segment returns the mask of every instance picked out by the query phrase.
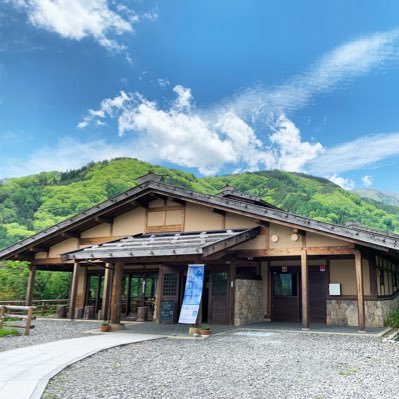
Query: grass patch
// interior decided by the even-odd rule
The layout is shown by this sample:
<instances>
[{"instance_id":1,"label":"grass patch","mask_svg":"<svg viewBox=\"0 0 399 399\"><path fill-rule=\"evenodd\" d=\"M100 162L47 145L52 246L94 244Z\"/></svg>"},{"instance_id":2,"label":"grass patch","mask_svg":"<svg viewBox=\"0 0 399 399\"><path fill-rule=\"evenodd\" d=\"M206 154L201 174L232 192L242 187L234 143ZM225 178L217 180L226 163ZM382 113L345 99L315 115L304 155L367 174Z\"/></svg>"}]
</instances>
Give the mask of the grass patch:
<instances>
[{"instance_id":1,"label":"grass patch","mask_svg":"<svg viewBox=\"0 0 399 399\"><path fill-rule=\"evenodd\" d=\"M343 376L344 377L348 377L356 374L358 370L355 368L349 368L349 369L341 371L340 373L339 371L339 375Z\"/></svg>"},{"instance_id":2,"label":"grass patch","mask_svg":"<svg viewBox=\"0 0 399 399\"><path fill-rule=\"evenodd\" d=\"M10 335L19 335L19 333L16 329L7 327L0 327L0 337L4 337Z\"/></svg>"},{"instance_id":3,"label":"grass patch","mask_svg":"<svg viewBox=\"0 0 399 399\"><path fill-rule=\"evenodd\" d=\"M399 328L399 308L389 314L385 322L386 326L392 327L395 328Z\"/></svg>"}]
</instances>

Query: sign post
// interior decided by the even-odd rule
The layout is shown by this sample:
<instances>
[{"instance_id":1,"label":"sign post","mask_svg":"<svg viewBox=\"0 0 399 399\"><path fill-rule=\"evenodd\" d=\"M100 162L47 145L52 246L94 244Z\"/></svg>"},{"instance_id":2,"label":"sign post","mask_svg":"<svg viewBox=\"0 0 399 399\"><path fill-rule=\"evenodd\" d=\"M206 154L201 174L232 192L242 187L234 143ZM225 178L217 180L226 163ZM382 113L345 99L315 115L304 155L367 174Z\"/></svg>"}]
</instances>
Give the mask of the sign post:
<instances>
[{"instance_id":1,"label":"sign post","mask_svg":"<svg viewBox=\"0 0 399 399\"><path fill-rule=\"evenodd\" d=\"M183 302L178 323L185 324L195 324L197 319L202 296L203 287L204 279L204 264L193 264L188 266L188 271L184 295Z\"/></svg>"}]
</instances>

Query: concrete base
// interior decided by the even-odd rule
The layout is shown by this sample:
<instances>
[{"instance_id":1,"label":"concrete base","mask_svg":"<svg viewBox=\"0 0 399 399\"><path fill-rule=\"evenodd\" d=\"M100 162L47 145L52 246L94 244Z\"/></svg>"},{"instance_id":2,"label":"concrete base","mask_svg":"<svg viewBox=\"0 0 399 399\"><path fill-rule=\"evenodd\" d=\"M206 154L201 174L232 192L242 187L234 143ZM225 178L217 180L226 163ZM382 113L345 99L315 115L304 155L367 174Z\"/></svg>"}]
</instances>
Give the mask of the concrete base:
<instances>
[{"instance_id":1,"label":"concrete base","mask_svg":"<svg viewBox=\"0 0 399 399\"><path fill-rule=\"evenodd\" d=\"M116 331L125 330L125 325L121 323L119 324L110 324L110 331Z\"/></svg>"}]
</instances>

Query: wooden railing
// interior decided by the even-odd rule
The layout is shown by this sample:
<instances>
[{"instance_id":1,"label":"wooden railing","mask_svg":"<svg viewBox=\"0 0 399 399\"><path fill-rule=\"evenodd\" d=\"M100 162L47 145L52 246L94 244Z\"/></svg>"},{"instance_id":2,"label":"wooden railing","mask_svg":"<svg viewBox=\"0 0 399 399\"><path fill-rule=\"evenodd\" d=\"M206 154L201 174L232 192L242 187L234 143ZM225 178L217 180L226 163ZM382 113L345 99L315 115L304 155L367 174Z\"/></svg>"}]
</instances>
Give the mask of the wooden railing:
<instances>
[{"instance_id":1,"label":"wooden railing","mask_svg":"<svg viewBox=\"0 0 399 399\"><path fill-rule=\"evenodd\" d=\"M22 328L24 329L24 335L26 336L30 334L30 329L35 327L31 324L32 320L36 319L36 316L33 316L33 312L34 308L33 306L27 306L5 305L0 305L0 322L2 326L7 319L11 319L12 321L19 320L25 321L25 325L15 324L6 324L7 327ZM27 314L17 313L10 313L10 311L25 312Z\"/></svg>"},{"instance_id":2,"label":"wooden railing","mask_svg":"<svg viewBox=\"0 0 399 399\"><path fill-rule=\"evenodd\" d=\"M56 313L57 305L68 305L68 299L56 299L54 300L33 300L33 304L35 311L33 312L37 315L44 315L48 312ZM0 301L0 306L2 305L25 306L25 300L18 300L16 301Z\"/></svg>"}]
</instances>

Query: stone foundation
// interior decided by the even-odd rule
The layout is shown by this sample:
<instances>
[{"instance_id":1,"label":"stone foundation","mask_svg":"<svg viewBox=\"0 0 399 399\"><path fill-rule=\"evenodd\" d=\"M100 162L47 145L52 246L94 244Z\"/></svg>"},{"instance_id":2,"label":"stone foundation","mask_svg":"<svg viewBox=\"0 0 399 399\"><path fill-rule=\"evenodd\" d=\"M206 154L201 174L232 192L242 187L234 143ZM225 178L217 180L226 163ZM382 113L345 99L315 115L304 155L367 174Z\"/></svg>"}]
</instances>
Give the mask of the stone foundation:
<instances>
[{"instance_id":1,"label":"stone foundation","mask_svg":"<svg viewBox=\"0 0 399 399\"><path fill-rule=\"evenodd\" d=\"M262 284L262 280L255 280L237 279L235 282L235 291L234 314L234 325L237 326L250 323L263 321L263 305Z\"/></svg>"},{"instance_id":2,"label":"stone foundation","mask_svg":"<svg viewBox=\"0 0 399 399\"><path fill-rule=\"evenodd\" d=\"M327 325L341 325L358 326L358 315L357 300L341 300L337 299L335 300L327 300ZM399 308L399 295L390 300L381 300L365 301L365 308L366 326L373 327L383 327L385 320L391 311Z\"/></svg>"}]
</instances>

